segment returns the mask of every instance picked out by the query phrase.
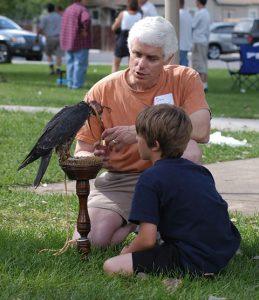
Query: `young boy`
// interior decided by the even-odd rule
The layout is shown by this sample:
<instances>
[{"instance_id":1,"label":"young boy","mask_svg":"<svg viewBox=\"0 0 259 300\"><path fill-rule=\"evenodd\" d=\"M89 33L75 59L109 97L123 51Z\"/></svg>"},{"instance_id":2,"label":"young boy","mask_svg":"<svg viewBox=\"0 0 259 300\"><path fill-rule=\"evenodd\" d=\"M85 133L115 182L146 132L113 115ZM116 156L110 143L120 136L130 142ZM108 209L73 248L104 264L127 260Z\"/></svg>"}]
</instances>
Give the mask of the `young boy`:
<instances>
[{"instance_id":1,"label":"young boy","mask_svg":"<svg viewBox=\"0 0 259 300\"><path fill-rule=\"evenodd\" d=\"M211 174L205 167L193 163L181 157L190 138L192 127L189 117L179 108L167 104L163 104L147 108L139 114L136 124L138 147L141 158L152 161L153 166L142 173L136 186L129 221L139 225L139 233L129 246L125 247L118 256L105 260L104 269L108 274L117 273L131 274L141 272L163 273L173 271L177 269L185 273L200 275L208 273L217 273L226 266L237 250L240 243L240 234L229 218L227 204L216 191L214 180ZM164 243L156 246L157 231L159 231Z\"/></svg>"}]
</instances>

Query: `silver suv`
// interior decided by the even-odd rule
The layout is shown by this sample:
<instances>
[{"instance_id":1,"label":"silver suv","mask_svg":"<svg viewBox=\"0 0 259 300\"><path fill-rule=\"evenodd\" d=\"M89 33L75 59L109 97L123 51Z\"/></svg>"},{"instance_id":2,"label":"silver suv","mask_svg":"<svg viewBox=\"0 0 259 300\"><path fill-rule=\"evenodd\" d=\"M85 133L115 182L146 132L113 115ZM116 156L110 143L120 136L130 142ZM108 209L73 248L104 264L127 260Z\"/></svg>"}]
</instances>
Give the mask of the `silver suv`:
<instances>
[{"instance_id":1,"label":"silver suv","mask_svg":"<svg viewBox=\"0 0 259 300\"><path fill-rule=\"evenodd\" d=\"M237 52L239 50L237 46L232 42L232 32L236 23L224 22L217 22L212 24L211 25L210 30L209 45L208 54L208 58L213 59L217 59L219 58L221 54Z\"/></svg>"}]
</instances>

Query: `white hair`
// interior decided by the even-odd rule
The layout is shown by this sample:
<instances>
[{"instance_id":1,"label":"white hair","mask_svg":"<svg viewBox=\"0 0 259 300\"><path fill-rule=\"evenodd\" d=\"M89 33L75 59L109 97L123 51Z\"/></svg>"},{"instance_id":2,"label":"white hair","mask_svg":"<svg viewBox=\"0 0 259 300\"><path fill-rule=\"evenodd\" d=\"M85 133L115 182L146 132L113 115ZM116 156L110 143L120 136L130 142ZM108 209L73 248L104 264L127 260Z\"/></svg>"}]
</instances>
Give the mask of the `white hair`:
<instances>
[{"instance_id":1,"label":"white hair","mask_svg":"<svg viewBox=\"0 0 259 300\"><path fill-rule=\"evenodd\" d=\"M128 45L130 53L131 51L134 39L138 39L140 42L151 46L160 47L163 49L164 56L164 60L166 60L175 53L177 52L178 48L178 42L174 27L171 23L164 18L159 16L154 17L147 17L135 23L129 32L128 41Z\"/></svg>"}]
</instances>

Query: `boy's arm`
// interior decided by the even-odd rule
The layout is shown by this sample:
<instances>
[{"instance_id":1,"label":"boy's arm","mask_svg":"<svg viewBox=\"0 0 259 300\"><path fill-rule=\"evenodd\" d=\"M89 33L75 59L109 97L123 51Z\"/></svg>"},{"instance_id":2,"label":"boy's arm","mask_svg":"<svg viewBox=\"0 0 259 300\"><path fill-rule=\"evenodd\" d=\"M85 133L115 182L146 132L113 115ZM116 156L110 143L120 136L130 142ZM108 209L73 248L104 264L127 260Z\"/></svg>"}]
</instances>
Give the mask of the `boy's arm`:
<instances>
[{"instance_id":1,"label":"boy's arm","mask_svg":"<svg viewBox=\"0 0 259 300\"><path fill-rule=\"evenodd\" d=\"M140 223L139 233L129 246L124 247L122 251L121 250L121 254L123 254L141 251L148 249L153 248L156 242L157 234L157 226L151 223Z\"/></svg>"}]
</instances>

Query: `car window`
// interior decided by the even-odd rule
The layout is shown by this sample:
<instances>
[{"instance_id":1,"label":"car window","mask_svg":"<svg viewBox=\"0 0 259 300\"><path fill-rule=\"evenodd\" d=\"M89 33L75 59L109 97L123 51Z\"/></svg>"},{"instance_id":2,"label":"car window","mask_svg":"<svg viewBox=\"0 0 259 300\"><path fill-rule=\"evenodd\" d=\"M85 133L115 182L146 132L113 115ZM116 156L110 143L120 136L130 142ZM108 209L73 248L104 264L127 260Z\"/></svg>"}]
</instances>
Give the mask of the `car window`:
<instances>
[{"instance_id":1,"label":"car window","mask_svg":"<svg viewBox=\"0 0 259 300\"><path fill-rule=\"evenodd\" d=\"M21 29L21 27L14 22L8 19L4 18L0 18L0 29Z\"/></svg>"},{"instance_id":2,"label":"car window","mask_svg":"<svg viewBox=\"0 0 259 300\"><path fill-rule=\"evenodd\" d=\"M241 32L250 32L251 29L253 25L253 21L251 20L245 20L247 21L243 21L239 23L234 27L234 31Z\"/></svg>"},{"instance_id":3,"label":"car window","mask_svg":"<svg viewBox=\"0 0 259 300\"><path fill-rule=\"evenodd\" d=\"M259 20L255 20L254 23L253 27L253 31L259 31Z\"/></svg>"},{"instance_id":4,"label":"car window","mask_svg":"<svg viewBox=\"0 0 259 300\"><path fill-rule=\"evenodd\" d=\"M215 33L232 33L234 26L222 26L220 27L216 28L212 31Z\"/></svg>"}]
</instances>

